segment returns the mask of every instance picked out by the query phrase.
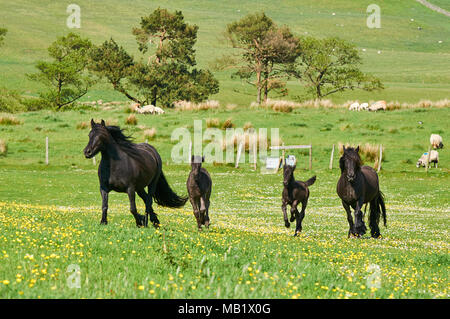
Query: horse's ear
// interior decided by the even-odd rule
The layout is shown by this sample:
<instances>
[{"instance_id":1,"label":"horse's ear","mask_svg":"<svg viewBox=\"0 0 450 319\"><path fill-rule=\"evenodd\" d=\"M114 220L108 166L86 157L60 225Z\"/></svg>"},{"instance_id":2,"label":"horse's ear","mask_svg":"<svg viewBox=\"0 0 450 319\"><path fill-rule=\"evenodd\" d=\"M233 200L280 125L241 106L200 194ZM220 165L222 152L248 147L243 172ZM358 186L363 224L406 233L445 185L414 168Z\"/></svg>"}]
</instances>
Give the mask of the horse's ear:
<instances>
[{"instance_id":1,"label":"horse's ear","mask_svg":"<svg viewBox=\"0 0 450 319\"><path fill-rule=\"evenodd\" d=\"M205 157L203 155L202 157L202 162L206 161L205 160Z\"/></svg>"},{"instance_id":2,"label":"horse's ear","mask_svg":"<svg viewBox=\"0 0 450 319\"><path fill-rule=\"evenodd\" d=\"M359 153L359 144L356 149L356 152Z\"/></svg>"},{"instance_id":3,"label":"horse's ear","mask_svg":"<svg viewBox=\"0 0 450 319\"><path fill-rule=\"evenodd\" d=\"M91 128L94 128L95 124L94 120L92 118L91 120Z\"/></svg>"},{"instance_id":4,"label":"horse's ear","mask_svg":"<svg viewBox=\"0 0 450 319\"><path fill-rule=\"evenodd\" d=\"M101 123L101 125L105 127L106 125L104 120L102 118Z\"/></svg>"},{"instance_id":5,"label":"horse's ear","mask_svg":"<svg viewBox=\"0 0 450 319\"><path fill-rule=\"evenodd\" d=\"M347 151L346 150L345 145L343 145L343 152Z\"/></svg>"}]
</instances>

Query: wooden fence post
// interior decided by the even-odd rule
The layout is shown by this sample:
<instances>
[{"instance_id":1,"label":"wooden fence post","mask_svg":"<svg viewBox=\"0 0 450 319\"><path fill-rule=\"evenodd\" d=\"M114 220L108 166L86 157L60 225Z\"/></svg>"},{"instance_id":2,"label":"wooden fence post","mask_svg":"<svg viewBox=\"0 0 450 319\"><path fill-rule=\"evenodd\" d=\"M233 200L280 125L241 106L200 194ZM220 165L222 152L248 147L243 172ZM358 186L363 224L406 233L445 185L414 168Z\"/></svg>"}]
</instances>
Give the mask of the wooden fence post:
<instances>
[{"instance_id":1,"label":"wooden fence post","mask_svg":"<svg viewBox=\"0 0 450 319\"><path fill-rule=\"evenodd\" d=\"M45 160L45 164L48 165L49 163L49 140L47 135L46 140L46 144L45 148L46 146Z\"/></svg>"},{"instance_id":2,"label":"wooden fence post","mask_svg":"<svg viewBox=\"0 0 450 319\"><path fill-rule=\"evenodd\" d=\"M382 163L382 144L380 144L380 152L378 164L377 172L380 172Z\"/></svg>"},{"instance_id":3,"label":"wooden fence post","mask_svg":"<svg viewBox=\"0 0 450 319\"><path fill-rule=\"evenodd\" d=\"M329 169L332 170L333 168L334 150L335 152L335 144L333 144L332 148L331 157L330 155L330 160Z\"/></svg>"},{"instance_id":4,"label":"wooden fence post","mask_svg":"<svg viewBox=\"0 0 450 319\"><path fill-rule=\"evenodd\" d=\"M310 143L309 154L309 170L312 170L312 143Z\"/></svg>"}]
</instances>

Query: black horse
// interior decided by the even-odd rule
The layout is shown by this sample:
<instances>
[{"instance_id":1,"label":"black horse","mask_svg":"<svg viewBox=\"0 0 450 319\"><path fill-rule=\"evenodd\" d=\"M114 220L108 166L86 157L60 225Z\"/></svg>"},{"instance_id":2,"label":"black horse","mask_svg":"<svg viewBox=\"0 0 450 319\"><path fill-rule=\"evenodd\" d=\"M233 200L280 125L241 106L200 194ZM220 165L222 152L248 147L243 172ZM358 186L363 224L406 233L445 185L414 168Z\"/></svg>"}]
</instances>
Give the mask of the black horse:
<instances>
[{"instance_id":1,"label":"black horse","mask_svg":"<svg viewBox=\"0 0 450 319\"><path fill-rule=\"evenodd\" d=\"M370 203L369 225L371 230L371 237L376 238L381 237L379 226L380 213L382 212L384 224L386 227L386 210L383 195L379 188L379 181L378 176L375 170L368 166L363 166L359 154L359 146L355 149L351 147L345 148L342 156L339 162L340 163L341 175L337 185L337 192L347 213L347 218L349 226L348 238L351 235L359 237L365 234L366 230L363 214L361 210L363 204ZM350 207L354 208L355 222L353 220Z\"/></svg>"},{"instance_id":2,"label":"black horse","mask_svg":"<svg viewBox=\"0 0 450 319\"><path fill-rule=\"evenodd\" d=\"M296 227L295 231L294 236L296 236L301 232L302 228L302 221L305 215L305 211L307 204L309 196L309 186L313 185L316 180L316 176L312 177L305 182L301 181L296 181L293 174L297 165L286 165L286 160L283 166L283 173L284 177L283 184L284 186L282 194L282 208L285 224L288 229L290 226L287 215L286 206L289 205L291 206L291 214L290 221L292 222L296 219ZM300 202L302 206L301 212L298 211L297 206Z\"/></svg>"},{"instance_id":3,"label":"black horse","mask_svg":"<svg viewBox=\"0 0 450 319\"><path fill-rule=\"evenodd\" d=\"M91 130L89 134L89 141L84 150L85 158L91 158L100 152L102 156L98 171L102 201L102 215L101 224L107 224L108 194L112 191L127 193L130 201L130 210L136 221L136 226L148 226L148 216L155 227L159 226L159 221L152 207L152 198L160 205L174 208L183 207L188 198L178 196L170 187L162 171L162 162L160 156L154 147L146 143L138 144L131 143L130 137L124 135L122 130L116 126L106 126L102 119L100 125L91 120ZM141 197L145 204L146 216L138 214L135 202L135 191ZM144 190L148 186L148 193Z\"/></svg>"},{"instance_id":4,"label":"black horse","mask_svg":"<svg viewBox=\"0 0 450 319\"><path fill-rule=\"evenodd\" d=\"M198 230L201 230L201 226L204 225L207 229L210 224L209 214L210 198L212 185L212 181L210 175L206 169L201 167L204 157L196 156L193 155L191 159L191 168L192 168L187 181L187 189L189 194L189 198L193 208L194 214L197 220Z\"/></svg>"}]
</instances>

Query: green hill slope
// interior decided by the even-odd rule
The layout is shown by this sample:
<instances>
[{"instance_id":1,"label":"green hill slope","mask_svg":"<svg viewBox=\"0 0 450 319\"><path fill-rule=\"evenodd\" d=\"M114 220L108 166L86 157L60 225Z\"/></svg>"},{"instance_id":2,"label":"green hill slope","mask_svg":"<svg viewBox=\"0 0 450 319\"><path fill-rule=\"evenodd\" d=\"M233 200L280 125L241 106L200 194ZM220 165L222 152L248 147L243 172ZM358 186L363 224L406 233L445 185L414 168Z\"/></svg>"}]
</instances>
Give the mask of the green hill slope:
<instances>
[{"instance_id":1,"label":"green hill slope","mask_svg":"<svg viewBox=\"0 0 450 319\"><path fill-rule=\"evenodd\" d=\"M385 1L376 1L381 8L381 29L369 29L366 25L366 7L374 1L347 0L329 1L321 0L289 1L178 1L149 1L137 0L130 3L118 0L100 1L78 0L77 4L81 7L81 28L74 30L98 43L112 37L137 57L137 45L130 29L138 25L141 16L147 15L159 6L173 10L182 10L187 21L198 25L197 59L199 66L206 66L229 49L220 36L227 24L255 11L265 11L278 25L287 24L295 34L308 34L321 37L338 36L353 42L360 48L364 63L363 69L381 77L387 89L381 92L370 93L355 91L333 96L334 101L339 102L349 99L381 99L413 102L424 98L434 100L450 97L450 18L432 11L413 0ZM24 74L34 71L34 62L47 56L46 49L55 38L72 30L66 27L66 7L71 2L9 0L2 0L0 26L9 29L4 45L0 50L0 85L28 94L36 94L39 85L28 80ZM247 104L254 99L253 88L229 77L229 72L215 72L221 83L221 92L213 98L226 102ZM98 84L85 99L123 99L104 84ZM300 85L293 80L289 85L291 99L302 92Z\"/></svg>"}]
</instances>

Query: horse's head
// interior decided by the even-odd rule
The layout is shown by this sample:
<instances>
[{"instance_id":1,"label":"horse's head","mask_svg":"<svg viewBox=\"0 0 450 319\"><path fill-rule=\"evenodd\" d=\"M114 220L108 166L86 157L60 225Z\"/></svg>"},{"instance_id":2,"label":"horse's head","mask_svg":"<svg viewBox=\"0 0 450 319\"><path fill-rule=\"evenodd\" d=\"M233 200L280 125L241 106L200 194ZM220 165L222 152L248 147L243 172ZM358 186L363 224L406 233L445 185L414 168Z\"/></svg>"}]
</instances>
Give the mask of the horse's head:
<instances>
[{"instance_id":1,"label":"horse's head","mask_svg":"<svg viewBox=\"0 0 450 319\"><path fill-rule=\"evenodd\" d=\"M196 156L192 155L191 160L191 164L192 170L194 173L194 175L198 175L198 174L200 171L201 165L202 167L202 162L204 162L204 156Z\"/></svg>"},{"instance_id":2,"label":"horse's head","mask_svg":"<svg viewBox=\"0 0 450 319\"><path fill-rule=\"evenodd\" d=\"M93 119L91 119L91 130L89 134L89 141L87 145L84 150L84 154L86 158L91 158L101 151L105 150L105 145L110 135L106 127L104 120L101 120L101 123L95 123Z\"/></svg>"},{"instance_id":3,"label":"horse's head","mask_svg":"<svg viewBox=\"0 0 450 319\"><path fill-rule=\"evenodd\" d=\"M345 145L343 148L343 154L340 160L340 165L341 173L346 175L348 182L352 183L356 177L356 173L360 170L361 164L361 160L359 154L359 145L356 149L351 147L345 148Z\"/></svg>"},{"instance_id":4,"label":"horse's head","mask_svg":"<svg viewBox=\"0 0 450 319\"><path fill-rule=\"evenodd\" d=\"M283 166L283 184L284 186L288 186L292 178L293 180L293 174L295 170L296 166L296 162L295 161L294 165L286 165L286 160Z\"/></svg>"}]
</instances>

